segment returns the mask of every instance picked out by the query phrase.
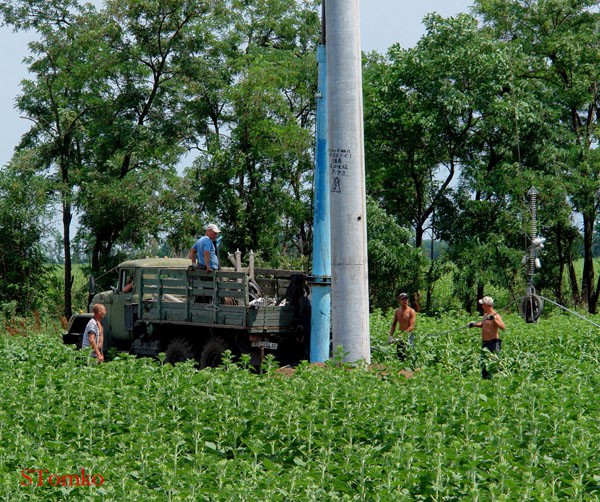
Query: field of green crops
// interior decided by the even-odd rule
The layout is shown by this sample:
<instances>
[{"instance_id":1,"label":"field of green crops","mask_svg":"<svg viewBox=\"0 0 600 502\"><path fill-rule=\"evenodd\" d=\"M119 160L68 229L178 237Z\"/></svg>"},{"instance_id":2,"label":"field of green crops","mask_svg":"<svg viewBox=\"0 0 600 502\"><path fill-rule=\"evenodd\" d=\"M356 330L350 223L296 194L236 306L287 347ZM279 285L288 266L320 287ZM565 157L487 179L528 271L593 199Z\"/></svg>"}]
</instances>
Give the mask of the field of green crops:
<instances>
[{"instance_id":1,"label":"field of green crops","mask_svg":"<svg viewBox=\"0 0 600 502\"><path fill-rule=\"evenodd\" d=\"M466 324L470 318L418 318L414 359L417 369L409 379L385 342L392 316L375 313L371 319L373 365L350 368L334 361L323 367L302 365L292 372L279 372L268 365L260 376L231 363L217 370L196 371L191 364L163 365L156 361L121 356L101 366L87 366L77 352L60 344L60 328L29 329L26 337L2 328L0 341L0 500L317 501L357 500L372 501L447 500L597 500L600 496L600 401L597 397L599 387L600 329L571 315L555 314L531 326L512 313L503 315L507 325L501 359L486 362L497 369L492 380L481 379L479 330L459 330L445 335L431 336Z\"/></svg>"}]
</instances>

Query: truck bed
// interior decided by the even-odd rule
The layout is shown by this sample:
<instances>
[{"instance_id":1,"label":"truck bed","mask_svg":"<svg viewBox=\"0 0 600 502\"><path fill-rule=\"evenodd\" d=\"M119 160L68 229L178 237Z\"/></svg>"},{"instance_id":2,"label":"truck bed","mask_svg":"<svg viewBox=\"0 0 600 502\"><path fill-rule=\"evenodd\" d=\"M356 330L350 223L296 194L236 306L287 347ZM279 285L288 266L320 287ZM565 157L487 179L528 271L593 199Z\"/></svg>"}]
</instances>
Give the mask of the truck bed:
<instances>
[{"instance_id":1,"label":"truck bed","mask_svg":"<svg viewBox=\"0 0 600 502\"><path fill-rule=\"evenodd\" d=\"M294 292L292 277L299 272L288 271L258 270L253 280L245 272L221 271L212 273L196 270L181 270L166 268L145 271L139 291L141 302L138 313L138 322L192 323L203 326L226 327L232 329L242 329L252 333L268 332L273 333L290 331L294 323L297 308L292 305Z\"/></svg>"}]
</instances>

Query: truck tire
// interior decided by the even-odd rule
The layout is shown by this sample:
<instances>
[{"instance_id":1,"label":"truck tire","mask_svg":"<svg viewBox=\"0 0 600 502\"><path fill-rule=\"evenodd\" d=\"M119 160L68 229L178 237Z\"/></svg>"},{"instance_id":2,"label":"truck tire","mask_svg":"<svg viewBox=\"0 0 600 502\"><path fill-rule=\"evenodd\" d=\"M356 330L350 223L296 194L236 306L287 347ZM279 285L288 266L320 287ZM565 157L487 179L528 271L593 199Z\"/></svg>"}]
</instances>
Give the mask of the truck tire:
<instances>
[{"instance_id":1,"label":"truck tire","mask_svg":"<svg viewBox=\"0 0 600 502\"><path fill-rule=\"evenodd\" d=\"M226 341L219 337L213 337L205 344L200 356L200 370L209 367L219 367L222 363L222 358L223 354L229 347Z\"/></svg>"},{"instance_id":2,"label":"truck tire","mask_svg":"<svg viewBox=\"0 0 600 502\"><path fill-rule=\"evenodd\" d=\"M193 343L185 338L174 338L169 343L165 352L165 361L168 363L174 364L178 362L183 362L187 360L194 359L196 354Z\"/></svg>"}]
</instances>

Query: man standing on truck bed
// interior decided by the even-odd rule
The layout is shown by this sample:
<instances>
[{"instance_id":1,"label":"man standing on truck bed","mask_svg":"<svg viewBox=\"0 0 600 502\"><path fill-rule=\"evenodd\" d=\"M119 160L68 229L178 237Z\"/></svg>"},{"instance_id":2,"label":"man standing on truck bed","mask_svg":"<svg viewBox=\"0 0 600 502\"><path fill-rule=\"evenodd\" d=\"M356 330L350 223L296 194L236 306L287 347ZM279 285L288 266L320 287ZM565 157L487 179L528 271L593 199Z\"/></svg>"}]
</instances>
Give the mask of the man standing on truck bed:
<instances>
[{"instance_id":1,"label":"man standing on truck bed","mask_svg":"<svg viewBox=\"0 0 600 502\"><path fill-rule=\"evenodd\" d=\"M216 239L220 231L216 224L209 224L206 228L206 234L199 239L191 248L189 255L193 266L197 263L199 268L203 268L208 272L219 269L219 261L216 249Z\"/></svg>"}]
</instances>

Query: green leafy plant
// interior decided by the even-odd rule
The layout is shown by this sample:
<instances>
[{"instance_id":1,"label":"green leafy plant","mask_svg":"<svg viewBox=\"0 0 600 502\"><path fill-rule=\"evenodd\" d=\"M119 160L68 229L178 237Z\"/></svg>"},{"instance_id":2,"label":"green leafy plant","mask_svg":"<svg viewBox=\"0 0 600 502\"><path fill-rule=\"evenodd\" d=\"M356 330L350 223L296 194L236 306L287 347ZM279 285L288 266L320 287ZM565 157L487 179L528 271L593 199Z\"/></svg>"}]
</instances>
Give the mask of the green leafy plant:
<instances>
[{"instance_id":1,"label":"green leafy plant","mask_svg":"<svg viewBox=\"0 0 600 502\"><path fill-rule=\"evenodd\" d=\"M4 328L0 333L0 420L0 493L11 500L28 499L61 500L70 494L82 498L173 500L288 500L561 500L593 500L599 496L600 468L594 458L600 437L597 366L600 359L600 343L591 326L562 313L529 325L513 314L502 314L507 325L493 378L483 381L479 365L481 331L464 329L469 319L453 315L435 317L419 316L415 333L415 371L408 375L392 350L380 352L372 366L331 363L324 365L301 364L292 372L279 372L271 358L265 358L262 373L257 373L242 361L200 372L192 364L164 365L160 361L118 354L104 365L86 365L80 352L62 344L55 327L29 331L29 336L11 336ZM105 481L101 486L73 487L28 483L21 471L41 469L60 476L78 472L101 475ZM372 347L385 347L391 315L377 310L371 317Z\"/></svg>"}]
</instances>

